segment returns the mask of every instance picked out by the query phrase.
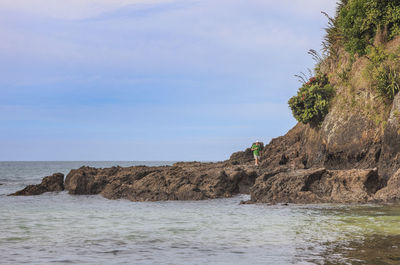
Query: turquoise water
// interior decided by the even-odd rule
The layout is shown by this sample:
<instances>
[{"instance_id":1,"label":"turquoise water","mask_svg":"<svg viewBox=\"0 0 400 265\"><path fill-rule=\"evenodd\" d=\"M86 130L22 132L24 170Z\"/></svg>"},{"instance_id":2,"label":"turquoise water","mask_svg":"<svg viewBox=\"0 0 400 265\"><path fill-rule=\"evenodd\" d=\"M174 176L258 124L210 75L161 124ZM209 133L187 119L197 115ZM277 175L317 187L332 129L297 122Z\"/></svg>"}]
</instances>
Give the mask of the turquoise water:
<instances>
[{"instance_id":1,"label":"turquoise water","mask_svg":"<svg viewBox=\"0 0 400 265\"><path fill-rule=\"evenodd\" d=\"M133 202L122 200L108 200L98 196L70 196L66 192L48 193L39 196L9 197L5 195L32 183L39 183L43 176L56 172L67 173L70 169L85 165L104 167L119 165L123 166L145 164L144 162L0 162L0 205L0 264L57 264L61 263L82 264L400 264L400 206L354 205L240 205L239 201L248 199L247 194L232 198L203 201ZM171 164L167 162L152 162L152 165Z\"/></svg>"}]
</instances>

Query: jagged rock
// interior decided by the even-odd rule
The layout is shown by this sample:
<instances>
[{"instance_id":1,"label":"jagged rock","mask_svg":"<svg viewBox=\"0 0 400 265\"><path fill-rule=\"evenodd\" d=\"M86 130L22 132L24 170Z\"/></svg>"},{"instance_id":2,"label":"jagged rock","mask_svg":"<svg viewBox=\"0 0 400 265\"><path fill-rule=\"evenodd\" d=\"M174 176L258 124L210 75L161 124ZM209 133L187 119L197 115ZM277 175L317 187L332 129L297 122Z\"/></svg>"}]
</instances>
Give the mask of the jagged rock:
<instances>
[{"instance_id":1,"label":"jagged rock","mask_svg":"<svg viewBox=\"0 0 400 265\"><path fill-rule=\"evenodd\" d=\"M377 190L381 187L382 180L379 177L376 169L360 170L362 169L344 170L328 170L324 168L318 169L303 169L277 173L276 175L265 177L259 177L251 190L251 201L265 203L352 203L357 202L362 203L372 199Z\"/></svg>"},{"instance_id":2,"label":"jagged rock","mask_svg":"<svg viewBox=\"0 0 400 265\"><path fill-rule=\"evenodd\" d=\"M55 173L55 174L43 178L41 183L36 185L30 185L23 189L12 194L10 194L11 196L32 195L39 195L45 193L45 192L62 191L64 190L64 174L60 173Z\"/></svg>"},{"instance_id":3,"label":"jagged rock","mask_svg":"<svg viewBox=\"0 0 400 265\"><path fill-rule=\"evenodd\" d=\"M400 94L397 94L394 99L391 111L384 132L382 139L382 151L380 155L380 160L379 166L381 174L386 176L390 176L394 174L400 167Z\"/></svg>"},{"instance_id":4,"label":"jagged rock","mask_svg":"<svg viewBox=\"0 0 400 265\"><path fill-rule=\"evenodd\" d=\"M387 186L377 192L374 197L374 200L380 202L391 202L400 201L400 168L388 181Z\"/></svg>"},{"instance_id":5,"label":"jagged rock","mask_svg":"<svg viewBox=\"0 0 400 265\"><path fill-rule=\"evenodd\" d=\"M251 148L247 148L245 151L241 151L233 153L228 161L228 163L232 165L247 164L251 162L254 162L253 151L252 153ZM261 149L262 153L264 148L264 143L262 142L260 142ZM255 143L251 144L252 145Z\"/></svg>"},{"instance_id":6,"label":"jagged rock","mask_svg":"<svg viewBox=\"0 0 400 265\"><path fill-rule=\"evenodd\" d=\"M71 194L100 194L109 199L127 199L133 201L185 200L197 200L224 197L230 197L236 194L243 193L249 193L250 188L254 183L257 174L254 169L238 166L226 167L224 163L204 163L194 162L192 163L177 163L172 166L158 167L147 167L143 166L126 168L116 167L105 169L99 169L87 167L82 167L76 170L72 170L67 176L65 182L65 188Z\"/></svg>"},{"instance_id":7,"label":"jagged rock","mask_svg":"<svg viewBox=\"0 0 400 265\"><path fill-rule=\"evenodd\" d=\"M245 164L250 162L254 159L253 156L252 152L250 148L248 148L244 151L241 151L233 153L230 158L229 160L230 164L234 165Z\"/></svg>"},{"instance_id":8,"label":"jagged rock","mask_svg":"<svg viewBox=\"0 0 400 265\"><path fill-rule=\"evenodd\" d=\"M290 169L302 169L306 167L307 163L307 159L306 150L303 148L304 146L305 133L307 126L299 123L293 128L285 135L271 140L271 141L263 150L261 161L261 167L265 170L273 172L282 167L283 166Z\"/></svg>"}]
</instances>

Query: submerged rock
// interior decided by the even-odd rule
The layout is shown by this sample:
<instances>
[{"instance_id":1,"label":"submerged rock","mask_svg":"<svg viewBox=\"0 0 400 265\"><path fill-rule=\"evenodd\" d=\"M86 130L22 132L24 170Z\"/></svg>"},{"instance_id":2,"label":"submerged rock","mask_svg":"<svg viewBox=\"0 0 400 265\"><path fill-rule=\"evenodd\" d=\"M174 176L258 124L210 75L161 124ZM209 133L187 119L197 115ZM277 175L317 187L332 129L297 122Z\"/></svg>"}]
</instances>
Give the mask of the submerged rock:
<instances>
[{"instance_id":1,"label":"submerged rock","mask_svg":"<svg viewBox=\"0 0 400 265\"><path fill-rule=\"evenodd\" d=\"M56 173L50 176L44 177L41 183L36 185L30 185L21 190L9 195L12 196L33 195L39 195L45 193L45 192L62 191L64 190L64 174L60 173Z\"/></svg>"}]
</instances>

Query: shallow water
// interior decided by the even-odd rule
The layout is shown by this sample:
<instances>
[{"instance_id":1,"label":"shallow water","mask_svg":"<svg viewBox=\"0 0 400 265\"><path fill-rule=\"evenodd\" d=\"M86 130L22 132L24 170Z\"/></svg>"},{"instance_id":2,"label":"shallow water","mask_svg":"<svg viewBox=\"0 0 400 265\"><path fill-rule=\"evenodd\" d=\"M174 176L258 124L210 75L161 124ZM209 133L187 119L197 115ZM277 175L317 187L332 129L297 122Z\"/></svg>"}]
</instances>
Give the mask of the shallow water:
<instances>
[{"instance_id":1,"label":"shallow water","mask_svg":"<svg viewBox=\"0 0 400 265\"><path fill-rule=\"evenodd\" d=\"M0 205L0 263L5 264L31 263L35 264L62 263L85 264L302 264L400 264L400 206L350 205L240 205L239 202L249 198L245 195L227 199L221 199L204 201L134 202L123 200L108 200L98 196L71 196L65 192L44 194L39 196L9 197L5 195L31 183L38 183L43 176L56 172L67 173L70 168L76 168L84 164L102 167L117 165L125 166L145 163L127 162L16 162L10 163L0 162Z\"/></svg>"}]
</instances>

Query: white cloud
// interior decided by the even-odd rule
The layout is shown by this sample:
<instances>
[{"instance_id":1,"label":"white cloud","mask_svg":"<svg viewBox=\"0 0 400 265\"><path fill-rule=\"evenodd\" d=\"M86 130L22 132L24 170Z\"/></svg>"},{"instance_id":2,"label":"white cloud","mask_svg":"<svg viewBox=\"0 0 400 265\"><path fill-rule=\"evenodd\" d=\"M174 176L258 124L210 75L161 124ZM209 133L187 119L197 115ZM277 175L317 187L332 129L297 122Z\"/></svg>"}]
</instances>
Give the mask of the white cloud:
<instances>
[{"instance_id":1,"label":"white cloud","mask_svg":"<svg viewBox=\"0 0 400 265\"><path fill-rule=\"evenodd\" d=\"M273 8L277 8L301 15L314 16L312 17L320 16L321 11L327 12L331 16L333 16L335 12L337 4L336 5L337 0L282 0L278 1L272 0L255 0L258 4L267 6Z\"/></svg>"},{"instance_id":2,"label":"white cloud","mask_svg":"<svg viewBox=\"0 0 400 265\"><path fill-rule=\"evenodd\" d=\"M64 19L80 19L87 18L99 15L105 12L110 12L128 5L142 4L147 5L176 2L178 0L2 0L0 3L0 10L7 11L17 11L40 16ZM273 9L281 9L301 15L320 16L319 11L325 11L333 16L336 5L336 0L282 0L278 1L274 0L253 0L246 2L246 5L255 5L266 8ZM238 1L232 1L216 0L216 4L220 3L224 6L234 4ZM201 0L196 2L203 3Z\"/></svg>"},{"instance_id":3,"label":"white cloud","mask_svg":"<svg viewBox=\"0 0 400 265\"><path fill-rule=\"evenodd\" d=\"M148 5L153 4L173 2L173 0L2 0L0 3L0 10L7 11L16 11L41 16L62 19L82 19L98 15L104 12L109 12L123 7L127 5L142 4Z\"/></svg>"}]
</instances>

